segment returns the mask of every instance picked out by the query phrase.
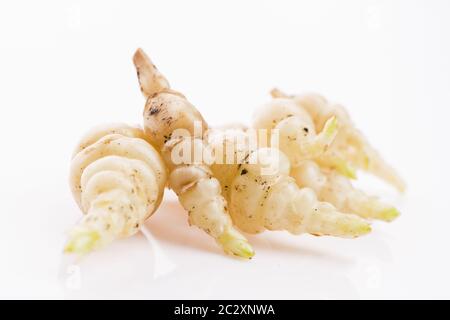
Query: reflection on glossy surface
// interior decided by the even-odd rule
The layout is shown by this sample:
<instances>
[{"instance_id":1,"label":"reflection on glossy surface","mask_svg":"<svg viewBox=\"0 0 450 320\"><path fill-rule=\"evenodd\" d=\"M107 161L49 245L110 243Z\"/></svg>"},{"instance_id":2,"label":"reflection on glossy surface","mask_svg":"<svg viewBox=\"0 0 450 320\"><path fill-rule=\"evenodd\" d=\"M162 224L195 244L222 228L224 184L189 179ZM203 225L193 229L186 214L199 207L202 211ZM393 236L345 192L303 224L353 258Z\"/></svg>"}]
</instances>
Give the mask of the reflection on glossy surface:
<instances>
[{"instance_id":1,"label":"reflection on glossy surface","mask_svg":"<svg viewBox=\"0 0 450 320\"><path fill-rule=\"evenodd\" d=\"M224 255L210 238L194 227L189 227L186 214L170 192L158 212L147 222L140 234L131 238L117 241L109 247L89 255L78 261L65 261L61 269L60 284L63 288L64 296L68 298L149 298L153 299L258 298L357 298L361 295L375 296L383 286L385 266L392 262L392 255L385 241L387 236L379 232L364 238L353 240L306 236L293 236L284 232L267 232L257 235L248 235L257 253L252 261L243 261Z\"/></svg>"},{"instance_id":2,"label":"reflection on glossy surface","mask_svg":"<svg viewBox=\"0 0 450 320\"><path fill-rule=\"evenodd\" d=\"M141 231L145 238L148 242L152 250L153 256L153 275L154 279L161 277L168 274L172 272L176 269L176 265L169 259L164 251L160 246L157 240L153 237L152 233L148 230L146 226L141 227Z\"/></svg>"}]
</instances>

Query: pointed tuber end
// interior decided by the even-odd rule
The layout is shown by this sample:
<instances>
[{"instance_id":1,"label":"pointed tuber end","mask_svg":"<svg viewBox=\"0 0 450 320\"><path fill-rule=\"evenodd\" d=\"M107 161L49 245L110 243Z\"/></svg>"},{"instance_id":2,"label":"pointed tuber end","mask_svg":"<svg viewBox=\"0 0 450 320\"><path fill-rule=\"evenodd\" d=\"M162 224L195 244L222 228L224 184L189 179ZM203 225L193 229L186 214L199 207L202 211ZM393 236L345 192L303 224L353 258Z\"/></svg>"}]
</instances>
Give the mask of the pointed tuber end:
<instances>
[{"instance_id":1,"label":"pointed tuber end","mask_svg":"<svg viewBox=\"0 0 450 320\"><path fill-rule=\"evenodd\" d=\"M338 121L336 117L334 116L329 119L328 119L326 123L325 122L324 131L325 135L328 140L333 140L337 133L338 125Z\"/></svg>"},{"instance_id":2,"label":"pointed tuber end","mask_svg":"<svg viewBox=\"0 0 450 320\"><path fill-rule=\"evenodd\" d=\"M273 88L270 92L270 93L273 99L274 98L285 98L289 96L277 88Z\"/></svg>"},{"instance_id":3,"label":"pointed tuber end","mask_svg":"<svg viewBox=\"0 0 450 320\"><path fill-rule=\"evenodd\" d=\"M231 254L238 257L246 259L251 259L255 254L253 249L246 239L235 230L231 229L226 230L221 236L217 238L218 243L222 246L223 250L228 254Z\"/></svg>"},{"instance_id":4,"label":"pointed tuber end","mask_svg":"<svg viewBox=\"0 0 450 320\"><path fill-rule=\"evenodd\" d=\"M74 231L71 235L64 249L64 253L83 255L92 251L96 248L100 239L100 234L96 231Z\"/></svg>"},{"instance_id":5,"label":"pointed tuber end","mask_svg":"<svg viewBox=\"0 0 450 320\"><path fill-rule=\"evenodd\" d=\"M170 88L170 86L166 78L160 73L147 54L140 48L138 48L135 53L133 57L133 62L136 69L141 91L142 91L143 95L147 98L157 93Z\"/></svg>"},{"instance_id":6,"label":"pointed tuber end","mask_svg":"<svg viewBox=\"0 0 450 320\"><path fill-rule=\"evenodd\" d=\"M392 207L381 212L380 213L377 218L385 221L390 222L396 219L400 214L400 213L396 208Z\"/></svg>"},{"instance_id":7,"label":"pointed tuber end","mask_svg":"<svg viewBox=\"0 0 450 320\"><path fill-rule=\"evenodd\" d=\"M350 179L354 179L353 180L357 179L357 177L356 170L346 161L342 159L337 159L335 163L335 169L342 175Z\"/></svg>"},{"instance_id":8,"label":"pointed tuber end","mask_svg":"<svg viewBox=\"0 0 450 320\"><path fill-rule=\"evenodd\" d=\"M339 228L343 235L346 235L350 237L359 237L367 234L371 232L373 230L372 229L369 223L362 219L353 219L351 220L346 222L339 225Z\"/></svg>"}]
</instances>

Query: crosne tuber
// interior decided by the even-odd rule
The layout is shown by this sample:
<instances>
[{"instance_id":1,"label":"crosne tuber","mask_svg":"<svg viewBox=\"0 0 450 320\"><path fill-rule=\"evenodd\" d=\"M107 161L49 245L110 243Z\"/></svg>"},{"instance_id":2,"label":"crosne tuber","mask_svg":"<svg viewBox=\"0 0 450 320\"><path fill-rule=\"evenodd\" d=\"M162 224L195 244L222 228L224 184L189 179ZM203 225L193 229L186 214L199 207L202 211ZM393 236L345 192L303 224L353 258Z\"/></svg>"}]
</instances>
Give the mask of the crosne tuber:
<instances>
[{"instance_id":1,"label":"crosne tuber","mask_svg":"<svg viewBox=\"0 0 450 320\"><path fill-rule=\"evenodd\" d=\"M213 130L209 131L208 141L214 150L234 150L234 154L239 157L234 164L227 163L226 159L217 159L211 168L215 176L219 178L230 207L230 213L235 224L241 229L250 233L257 233L266 230L286 230L294 234L307 233L318 235L328 235L340 237L356 237L370 232L370 224L355 215L338 212L331 204L319 201L312 189L298 187L293 178L289 176L290 170L290 164L288 158L279 150L272 148L252 148L248 142L249 138L242 129L231 129L229 130Z\"/></svg>"},{"instance_id":2,"label":"crosne tuber","mask_svg":"<svg viewBox=\"0 0 450 320\"><path fill-rule=\"evenodd\" d=\"M316 94L309 94L288 96L277 89L273 89L271 93L275 99L289 99L295 103L301 109L306 110L312 119L316 128L320 129L327 125L327 120L331 117L336 117L339 124L339 129L335 140L331 147L322 155L315 160L323 167L337 168L342 167L353 167L364 170L376 176L392 185L403 193L406 187L405 183L393 167L389 165L371 145L362 133L354 125L348 113L343 106L329 102L323 96ZM343 164L348 162L349 166ZM351 170L348 174L352 175Z\"/></svg>"},{"instance_id":3,"label":"crosne tuber","mask_svg":"<svg viewBox=\"0 0 450 320\"><path fill-rule=\"evenodd\" d=\"M151 216L158 207L162 199L167 178L166 168L160 155L145 138L143 131L139 128L121 124L112 124L95 128L85 135L76 148L72 160L70 172L70 184L73 195L80 208L85 214L81 220L71 231L64 251L70 253L84 254L104 246L117 238L127 237L136 233L145 220Z\"/></svg>"},{"instance_id":4,"label":"crosne tuber","mask_svg":"<svg viewBox=\"0 0 450 320\"><path fill-rule=\"evenodd\" d=\"M245 258L251 258L255 253L245 237L234 227L228 212L228 205L222 195L220 183L214 176L207 164L201 162L195 163L191 161L175 163L172 157L175 149L194 149L194 153L198 152L202 153L205 146L202 135L196 134L195 125L199 125L202 130L206 130L208 126L198 110L180 93L171 89L167 80L158 70L143 50L137 49L133 60L136 68L141 90L146 99L144 114L144 129L148 138L162 153L166 164L169 170L169 186L177 195L182 205L189 215L189 223L198 227L214 238L226 253Z\"/></svg>"}]
</instances>

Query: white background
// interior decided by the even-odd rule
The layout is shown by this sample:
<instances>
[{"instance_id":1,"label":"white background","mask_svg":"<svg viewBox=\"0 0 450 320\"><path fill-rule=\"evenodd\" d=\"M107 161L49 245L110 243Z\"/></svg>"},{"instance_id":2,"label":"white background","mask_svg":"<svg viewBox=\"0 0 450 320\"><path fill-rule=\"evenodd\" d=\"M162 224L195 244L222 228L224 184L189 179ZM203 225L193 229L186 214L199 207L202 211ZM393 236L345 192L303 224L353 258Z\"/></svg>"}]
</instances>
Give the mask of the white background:
<instances>
[{"instance_id":1,"label":"white background","mask_svg":"<svg viewBox=\"0 0 450 320\"><path fill-rule=\"evenodd\" d=\"M1 1L0 6L0 120L1 145L0 172L0 298L399 298L450 298L449 253L450 235L449 154L450 111L450 1L392 1L351 1ZM65 234L81 215L70 194L67 181L70 154L79 137L93 125L113 121L140 123L144 100L140 94L131 57L137 47L144 48L176 89L186 94L212 125L233 121L248 122L254 108L269 99L268 91L275 86L292 93L314 90L347 106L356 123L405 178L409 188L403 197L375 179L363 177L361 186L395 203L403 215L392 224L374 223L372 234L356 240L294 236L281 232L249 236L258 254L249 262L238 261L223 255L211 240L197 229L188 227L184 213L170 193L162 207L146 226L147 236L140 234L89 256L76 265L62 255Z\"/></svg>"}]
</instances>

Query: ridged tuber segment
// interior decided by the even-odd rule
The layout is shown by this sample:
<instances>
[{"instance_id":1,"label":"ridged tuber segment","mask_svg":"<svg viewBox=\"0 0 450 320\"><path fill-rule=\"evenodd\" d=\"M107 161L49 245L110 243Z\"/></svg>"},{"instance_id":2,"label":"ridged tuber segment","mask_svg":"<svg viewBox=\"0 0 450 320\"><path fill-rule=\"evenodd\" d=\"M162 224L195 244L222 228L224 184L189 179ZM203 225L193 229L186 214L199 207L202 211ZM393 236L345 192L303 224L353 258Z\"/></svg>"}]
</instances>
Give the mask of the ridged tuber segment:
<instances>
[{"instance_id":1,"label":"ridged tuber segment","mask_svg":"<svg viewBox=\"0 0 450 320\"><path fill-rule=\"evenodd\" d=\"M248 151L243 163L237 164L215 163L211 168L215 176L219 178L226 196L229 201L230 211L233 221L240 229L250 233L257 233L266 230L286 230L294 234L307 233L318 235L328 235L342 237L357 237L370 232L370 225L362 219L354 215L339 212L330 204L318 201L313 191L308 188L299 188L293 178L289 176L290 168L289 160L282 152L273 148L260 148L252 149L244 143L239 147L234 141L242 141L243 132L239 130L230 130L227 135L219 130L209 132L208 140L213 149L225 148L225 145L233 145L239 154L246 151L238 152L241 147Z\"/></svg>"},{"instance_id":2,"label":"ridged tuber segment","mask_svg":"<svg viewBox=\"0 0 450 320\"><path fill-rule=\"evenodd\" d=\"M167 178L166 169L162 159L158 152L145 140L143 131L139 128L121 124L112 124L93 129L82 139L76 148L72 159L70 173L70 184L73 195L80 208L85 214L69 235L69 239L64 250L69 253L84 254L96 249L103 247L115 239L130 236L136 233L147 218L151 216L158 207L162 199Z\"/></svg>"},{"instance_id":3,"label":"ridged tuber segment","mask_svg":"<svg viewBox=\"0 0 450 320\"><path fill-rule=\"evenodd\" d=\"M323 166L329 165L330 168L340 170L334 166L334 161L330 161L329 157L345 159L349 164L349 166L364 170L376 176L397 188L400 192L404 191L406 187L405 183L393 167L389 165L371 145L362 133L356 128L349 115L343 106L329 102L325 98L320 95L311 93L309 94L288 96L277 89L273 89L271 93L275 99L290 99L309 114L314 123L315 127L319 130L324 127L327 120L331 117L336 117L339 123L339 129L335 140L326 153L322 155L318 162Z\"/></svg>"},{"instance_id":4,"label":"ridged tuber segment","mask_svg":"<svg viewBox=\"0 0 450 320\"><path fill-rule=\"evenodd\" d=\"M292 99L284 98L275 98L271 101L255 111L252 126L256 129L267 129L270 137L270 146L278 148L286 154L291 162L292 166L296 166L302 161L306 159L314 159L324 154L334 140L338 132L339 122L336 117L332 116L328 118L322 130L317 133L314 123L310 115L303 109L298 106ZM274 135L273 132L278 132L278 135Z\"/></svg>"},{"instance_id":5,"label":"ridged tuber segment","mask_svg":"<svg viewBox=\"0 0 450 320\"><path fill-rule=\"evenodd\" d=\"M133 60L136 67L142 93L147 99L144 112L144 129L147 137L162 153L170 173L169 180L169 187L175 191L183 207L188 211L190 224L197 226L215 239L225 252L243 258L251 258L254 252L247 240L234 228L228 212L227 202L222 196L220 184L214 176L207 165L189 157L188 161L177 161L173 156L180 155L175 150L189 150L194 149L198 152L202 153L205 147L203 140L203 135L195 130L196 124L200 132L206 132L207 125L200 113L182 94L171 89L168 82L157 69L146 54L139 48L135 54Z\"/></svg>"},{"instance_id":6,"label":"ridged tuber segment","mask_svg":"<svg viewBox=\"0 0 450 320\"><path fill-rule=\"evenodd\" d=\"M312 161L305 161L299 166L292 169L291 176L294 177L299 186L311 188L317 194L319 199L330 203L340 210L353 213L365 218L382 220L387 221L393 221L399 214L398 210L392 206L385 203L373 196L369 196L362 191L354 188L348 179L332 170L322 170L317 164Z\"/></svg>"}]
</instances>

